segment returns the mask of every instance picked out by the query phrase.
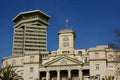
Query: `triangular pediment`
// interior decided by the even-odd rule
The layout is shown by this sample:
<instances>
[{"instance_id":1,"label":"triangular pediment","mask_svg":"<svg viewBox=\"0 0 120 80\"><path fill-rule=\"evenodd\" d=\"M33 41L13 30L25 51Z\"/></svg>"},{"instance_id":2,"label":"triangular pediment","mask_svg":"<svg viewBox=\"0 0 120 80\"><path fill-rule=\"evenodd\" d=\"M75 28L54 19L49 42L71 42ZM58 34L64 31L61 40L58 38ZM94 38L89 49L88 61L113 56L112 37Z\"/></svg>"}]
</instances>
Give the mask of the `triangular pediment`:
<instances>
[{"instance_id":1,"label":"triangular pediment","mask_svg":"<svg viewBox=\"0 0 120 80\"><path fill-rule=\"evenodd\" d=\"M45 62L45 66L58 66L61 65L59 66L66 65L81 65L82 63L82 61L77 60L77 59L66 56L61 56L59 57L58 57L46 63Z\"/></svg>"}]
</instances>

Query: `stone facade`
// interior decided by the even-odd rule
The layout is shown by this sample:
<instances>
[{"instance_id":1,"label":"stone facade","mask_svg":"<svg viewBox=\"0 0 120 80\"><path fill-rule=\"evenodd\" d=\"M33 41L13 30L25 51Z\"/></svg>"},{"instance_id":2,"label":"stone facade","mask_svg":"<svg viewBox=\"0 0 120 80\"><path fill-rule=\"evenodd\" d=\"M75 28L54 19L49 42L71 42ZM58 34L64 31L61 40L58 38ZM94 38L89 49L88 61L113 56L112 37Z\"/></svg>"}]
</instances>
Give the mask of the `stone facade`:
<instances>
[{"instance_id":1,"label":"stone facade","mask_svg":"<svg viewBox=\"0 0 120 80\"><path fill-rule=\"evenodd\" d=\"M11 64L15 66L19 72L18 74L22 76L24 79L25 80L89 80L89 78L94 77L98 80L106 76L113 75L115 76L115 70L116 68L114 59L117 52L113 49L108 46L109 45L104 45L96 46L95 48L83 49L75 49L74 45L75 41L75 36L76 38L75 32L71 29L63 29L65 30L60 30L58 34L59 38L59 47L57 50L49 52L50 51L25 51L23 55L18 55L14 56L4 57L2 63L4 66L7 63Z\"/></svg>"}]
</instances>

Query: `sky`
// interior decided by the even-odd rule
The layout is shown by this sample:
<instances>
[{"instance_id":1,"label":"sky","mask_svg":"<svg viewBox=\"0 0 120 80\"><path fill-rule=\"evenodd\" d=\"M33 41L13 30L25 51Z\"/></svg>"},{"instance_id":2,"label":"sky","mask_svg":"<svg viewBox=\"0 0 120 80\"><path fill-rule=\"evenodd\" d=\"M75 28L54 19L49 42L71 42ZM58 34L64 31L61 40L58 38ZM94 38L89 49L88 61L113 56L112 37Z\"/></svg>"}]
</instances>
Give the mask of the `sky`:
<instances>
[{"instance_id":1,"label":"sky","mask_svg":"<svg viewBox=\"0 0 120 80\"><path fill-rule=\"evenodd\" d=\"M65 22L67 18L69 21L69 26L68 28L72 29L76 32L75 47L77 49L84 48L86 49L97 46L98 45L105 45L111 42L115 42L116 36L115 38L114 30L119 29L120 29L120 0L0 0L0 46L0 61L1 61L3 57L11 56L12 55L13 35L13 28L14 22L13 24L12 20L15 16L21 12L39 9L50 16L51 16L51 19L49 21L49 25L47 29L47 47L48 51L57 50L58 48L59 43L58 42L58 32L62 29L66 29L66 25Z\"/></svg>"}]
</instances>

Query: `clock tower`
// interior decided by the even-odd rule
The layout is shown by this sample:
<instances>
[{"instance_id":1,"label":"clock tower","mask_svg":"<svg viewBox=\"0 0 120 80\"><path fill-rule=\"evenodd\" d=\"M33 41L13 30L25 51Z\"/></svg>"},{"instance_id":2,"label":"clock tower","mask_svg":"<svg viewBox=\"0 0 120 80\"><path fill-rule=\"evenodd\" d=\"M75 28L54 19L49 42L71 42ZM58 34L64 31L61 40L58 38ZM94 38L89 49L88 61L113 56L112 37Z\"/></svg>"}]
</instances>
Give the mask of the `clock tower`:
<instances>
[{"instance_id":1,"label":"clock tower","mask_svg":"<svg viewBox=\"0 0 120 80\"><path fill-rule=\"evenodd\" d=\"M74 49L74 47L75 33L72 29L63 29L65 30L60 30L58 34L59 36L59 49L57 49L63 52L61 53L67 52L71 52L69 51Z\"/></svg>"}]
</instances>

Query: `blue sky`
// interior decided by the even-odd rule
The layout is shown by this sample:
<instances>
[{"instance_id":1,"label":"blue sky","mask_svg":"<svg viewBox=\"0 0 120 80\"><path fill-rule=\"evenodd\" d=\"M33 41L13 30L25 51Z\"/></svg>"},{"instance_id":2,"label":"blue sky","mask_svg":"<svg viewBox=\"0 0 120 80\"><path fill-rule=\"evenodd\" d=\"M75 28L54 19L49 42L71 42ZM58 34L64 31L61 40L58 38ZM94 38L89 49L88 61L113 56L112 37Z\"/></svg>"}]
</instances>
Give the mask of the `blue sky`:
<instances>
[{"instance_id":1,"label":"blue sky","mask_svg":"<svg viewBox=\"0 0 120 80\"><path fill-rule=\"evenodd\" d=\"M50 24L49 25L47 30L48 38L48 51L54 50L58 49L58 37L57 32L58 34L59 30L64 29L66 28L65 23L66 18L70 19L69 20L69 28L73 28L76 33L76 37L75 48L87 48L94 47L97 45L102 45L106 44L110 42L114 42L115 40L116 39L113 31L120 28L120 0L0 0L0 12L1 10L0 17L0 61L1 61L3 57L8 56L10 56L12 53L13 33L13 27L14 23L12 22L12 18L14 18L19 12L32 10L37 9L39 9L44 12L51 16L51 18L49 21Z\"/></svg>"}]
</instances>

